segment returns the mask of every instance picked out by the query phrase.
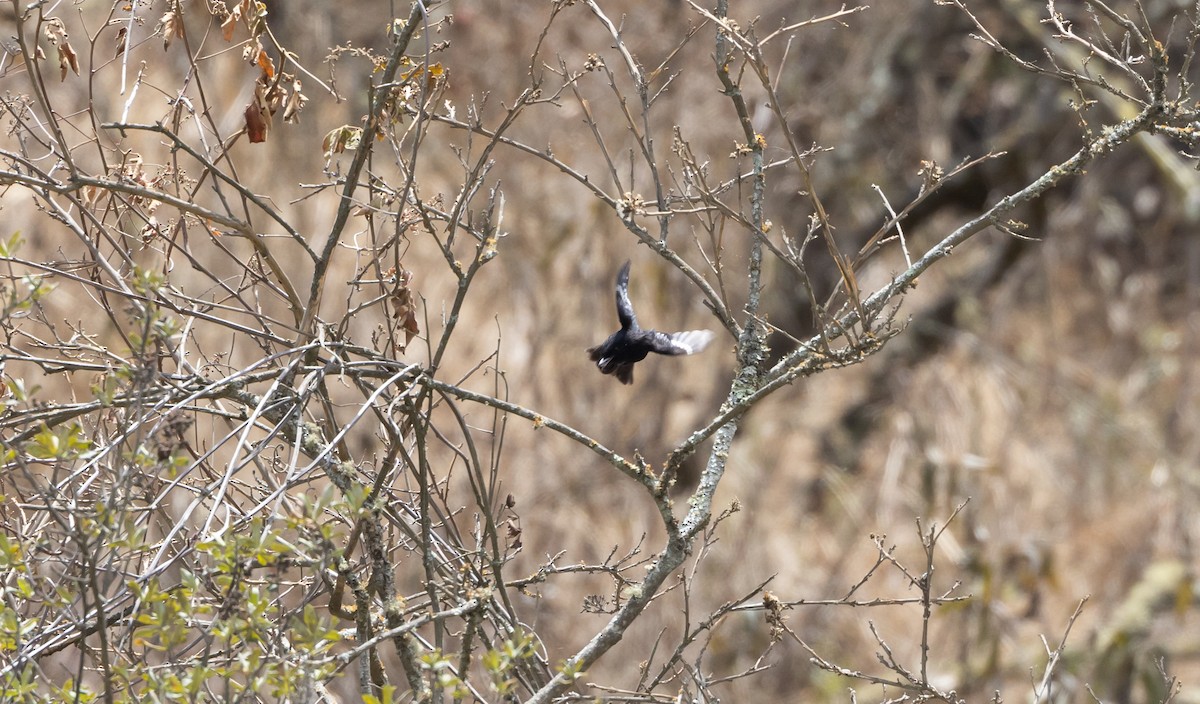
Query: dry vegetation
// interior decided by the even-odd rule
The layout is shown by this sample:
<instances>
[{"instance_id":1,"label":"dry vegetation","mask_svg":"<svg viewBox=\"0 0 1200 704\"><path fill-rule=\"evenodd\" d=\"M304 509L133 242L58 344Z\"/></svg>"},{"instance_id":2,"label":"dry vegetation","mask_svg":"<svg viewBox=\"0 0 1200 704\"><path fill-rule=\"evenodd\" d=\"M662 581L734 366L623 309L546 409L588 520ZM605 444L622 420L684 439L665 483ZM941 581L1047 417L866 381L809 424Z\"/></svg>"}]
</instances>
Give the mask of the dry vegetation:
<instances>
[{"instance_id":1,"label":"dry vegetation","mask_svg":"<svg viewBox=\"0 0 1200 704\"><path fill-rule=\"evenodd\" d=\"M1200 8L1181 3L886 0L866 6L762 0L721 10L684 2L431 2L428 18L400 2L266 2L224 3L3 3L22 40L4 44L0 192L3 250L3 580L0 644L5 700L64 701L89 692L115 700L359 701L363 695L465 700L751 701L1199 701L1200 633L1194 569L1200 530L1200 239L1192 60ZM703 356L646 360L629 388L598 374L582 352L613 329L612 277L623 260L633 259L632 294L644 324L665 329L713 328L720 336ZM1053 187L978 228L926 271L910 264L965 224L1048 173ZM676 446L769 380L790 382L731 419L738 434L672 463ZM712 58L724 50L758 146L749 139ZM1070 174L1051 168L1107 139L1112 143ZM908 270L915 276L872 308L862 302ZM252 143L260 103L273 113L264 141ZM774 100L754 73L756 41L763 57ZM667 538L675 520L694 529L684 547ZM640 71L654 101L646 113L637 92ZM593 648L603 632L624 635L610 650ZM668 196L692 195L655 206L655 177Z\"/></svg>"}]
</instances>

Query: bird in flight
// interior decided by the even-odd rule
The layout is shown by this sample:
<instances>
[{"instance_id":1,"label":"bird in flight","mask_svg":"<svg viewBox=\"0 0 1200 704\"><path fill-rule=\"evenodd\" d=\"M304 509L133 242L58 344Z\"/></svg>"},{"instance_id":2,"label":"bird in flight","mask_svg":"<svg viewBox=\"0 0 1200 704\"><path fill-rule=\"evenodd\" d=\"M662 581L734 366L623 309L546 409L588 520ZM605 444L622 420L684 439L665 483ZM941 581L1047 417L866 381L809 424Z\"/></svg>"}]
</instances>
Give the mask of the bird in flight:
<instances>
[{"instance_id":1,"label":"bird in flight","mask_svg":"<svg viewBox=\"0 0 1200 704\"><path fill-rule=\"evenodd\" d=\"M589 356L603 374L613 374L624 384L631 384L633 380L633 365L642 360L651 352L667 355L690 355L702 351L715 336L711 330L698 330L670 333L641 329L638 324L628 293L630 262L626 261L619 271L616 280L616 305L621 328L602 343L587 350Z\"/></svg>"}]
</instances>

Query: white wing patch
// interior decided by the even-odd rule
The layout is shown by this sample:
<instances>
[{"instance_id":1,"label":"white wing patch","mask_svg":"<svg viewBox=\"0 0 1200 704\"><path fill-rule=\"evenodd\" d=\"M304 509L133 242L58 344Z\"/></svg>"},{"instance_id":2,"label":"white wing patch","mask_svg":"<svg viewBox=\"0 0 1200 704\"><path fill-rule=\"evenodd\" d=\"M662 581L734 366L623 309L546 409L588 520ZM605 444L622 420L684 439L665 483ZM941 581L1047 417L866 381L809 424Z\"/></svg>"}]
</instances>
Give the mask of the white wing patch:
<instances>
[{"instance_id":1,"label":"white wing patch","mask_svg":"<svg viewBox=\"0 0 1200 704\"><path fill-rule=\"evenodd\" d=\"M705 349L715 336L711 330L692 330L694 331L677 332L670 335L670 341L674 354L688 355L695 354Z\"/></svg>"}]
</instances>

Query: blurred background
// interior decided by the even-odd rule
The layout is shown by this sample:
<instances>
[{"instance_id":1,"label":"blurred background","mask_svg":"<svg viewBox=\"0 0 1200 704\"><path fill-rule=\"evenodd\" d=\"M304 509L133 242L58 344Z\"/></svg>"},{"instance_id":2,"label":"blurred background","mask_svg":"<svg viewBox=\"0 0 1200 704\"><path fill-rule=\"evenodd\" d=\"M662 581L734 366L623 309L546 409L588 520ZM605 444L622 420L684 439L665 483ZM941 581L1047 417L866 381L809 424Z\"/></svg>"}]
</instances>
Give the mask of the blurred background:
<instances>
[{"instance_id":1,"label":"blurred background","mask_svg":"<svg viewBox=\"0 0 1200 704\"><path fill-rule=\"evenodd\" d=\"M1105 701L1158 701L1157 657L1186 683L1200 680L1200 619L1194 594L1200 484L1197 383L1200 323L1200 176L1163 138L1149 138L1109 156L1017 214L1028 240L988 230L925 275L902 303L906 331L864 364L796 382L753 410L741 427L716 504L741 508L720 526L686 595L693 620L763 583L783 601L839 599L872 568L878 535L918 574L924 559L915 519L940 524L969 499L938 546L934 589L972 597L934 611L930 673L937 682L977 701L998 689L1010 702L1028 695L1048 657L1082 598L1089 598L1067 641L1062 683L1069 701L1085 700L1084 681ZM1081 110L1073 87L1026 71L968 35L975 29L960 10L928 0L888 0L853 16L800 31L771 58L789 126L801 146L817 146L812 174L844 252L855 252L888 217L875 184L898 210L919 192L923 160L949 169L967 159L1004 152L959 176L914 211L904 228L914 254L1065 158L1126 113L1105 100ZM616 329L611 283L621 262L632 259L631 295L643 325L663 329L719 328L688 281L629 235L615 214L580 186L532 157L501 148L492 174L507 199L499 257L480 274L446 379L495 350L511 400L656 464L724 401L733 367L733 340L723 333L700 357L647 359L628 388L598 374L583 351ZM298 125L275 125L266 144L241 145L234 155L242 180L320 240L336 206L332 191L302 200L324 176L321 139L340 124L359 125L370 64L348 48L327 62L326 47L388 48L387 27L408 6L381 0L267 2L272 31L345 100L304 82L309 102ZM633 483L560 437L517 420L509 423L501 481L516 500L524 547L508 574L532 573L549 555L590 563L662 542L658 515ZM711 25L676 50L701 18L686 2L604 2L640 64L679 73L657 100L649 122L662 163L669 163L673 126L721 179L746 166L729 157L742 133L713 73ZM549 17L549 4L481 0L443 5L454 20L431 38L448 76L445 104L493 125L530 80L530 56ZM912 605L866 609L801 605L785 613L791 627L826 659L856 670L877 671L873 625L903 663L918 661L921 611ZM614 595L606 578L563 577L518 604L557 662L586 642L608 617L582 612L585 597ZM845 701L849 682L817 670L800 648L785 640L766 657L767 671L718 688L726 701ZM608 170L576 100L531 107L508 133L608 185ZM585 7L568 7L545 37L536 73L599 56L629 89L611 38ZM683 593L665 596L585 679L629 685L660 630L679 631ZM751 668L769 642L769 628L759 610L727 615L700 662L711 679ZM993 2L977 8L979 20L1019 56L1037 62L1052 45L1039 3ZM231 132L239 126L258 70L215 41L206 65L222 72L209 103L229 107L215 122ZM801 340L814 333L810 301L786 268L769 262L764 312L769 322ZM454 197L463 172L453 148L466 148L464 134L434 126L417 174L423 197ZM432 245L415 237L403 261L434 325L456 285ZM737 2L730 14L766 34L781 25L838 10L839 1ZM614 155L631 149L616 92L598 72L579 85ZM0 194L6 231L21 230L47 260L65 240L16 190ZM769 219L789 232L804 232L812 209L791 172L770 177ZM164 52L146 25L136 59L162 85L174 85L187 69L178 52ZM913 598L902 575L885 567L857 594L861 598ZM904 266L893 244L860 270L862 287L871 291ZM1184 41L1183 2L1147 7L1160 38ZM68 22L74 41L97 33L100 48L113 31L86 10ZM814 247L809 267L817 290L828 294L838 281L829 257ZM166 96L145 89L131 104L138 120L162 119ZM672 231L676 248L694 267L704 267L685 220ZM783 142L761 101L751 105L770 146ZM728 262L744 263L747 242L734 235L724 245ZM349 253L328 282L334 288L354 276ZM126 96L95 109L116 120ZM793 344L781 333L770 341L776 358ZM210 27L187 26L195 48ZM1180 701L1200 701L1200 690L1186 685ZM681 503L699 466L681 478ZM323 315L338 317L336 291ZM10 66L0 87L21 76ZM53 91L80 90L70 79ZM370 330L349 331L366 344Z\"/></svg>"}]
</instances>

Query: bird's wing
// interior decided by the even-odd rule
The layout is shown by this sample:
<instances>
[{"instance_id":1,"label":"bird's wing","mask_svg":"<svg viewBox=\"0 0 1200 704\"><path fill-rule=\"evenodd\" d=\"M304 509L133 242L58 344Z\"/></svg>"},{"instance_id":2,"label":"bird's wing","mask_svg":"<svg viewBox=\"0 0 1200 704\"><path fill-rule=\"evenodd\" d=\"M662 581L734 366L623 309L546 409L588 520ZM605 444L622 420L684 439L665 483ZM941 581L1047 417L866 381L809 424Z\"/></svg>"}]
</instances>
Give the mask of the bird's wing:
<instances>
[{"instance_id":1,"label":"bird's wing","mask_svg":"<svg viewBox=\"0 0 1200 704\"><path fill-rule=\"evenodd\" d=\"M627 385L632 384L633 380L633 373L634 363L625 363L616 366L615 375L620 382Z\"/></svg>"},{"instance_id":2,"label":"bird's wing","mask_svg":"<svg viewBox=\"0 0 1200 704\"><path fill-rule=\"evenodd\" d=\"M668 334L652 330L648 339L654 352L666 355L688 355L695 354L701 351L711 342L715 335L711 330L695 330Z\"/></svg>"},{"instance_id":3,"label":"bird's wing","mask_svg":"<svg viewBox=\"0 0 1200 704\"><path fill-rule=\"evenodd\" d=\"M628 288L630 268L630 262L626 261L619 271L616 282L616 304L619 319L622 329L631 329L636 330L638 326L628 292Z\"/></svg>"}]
</instances>

